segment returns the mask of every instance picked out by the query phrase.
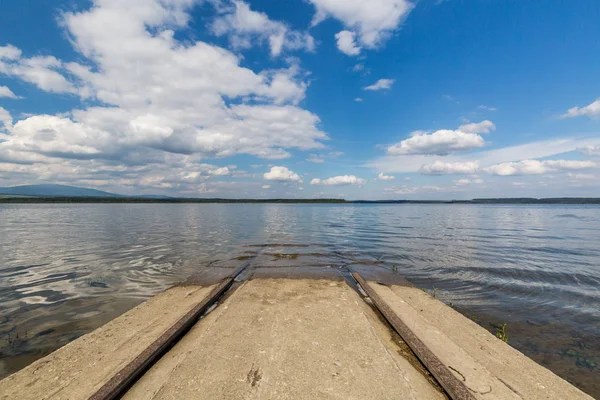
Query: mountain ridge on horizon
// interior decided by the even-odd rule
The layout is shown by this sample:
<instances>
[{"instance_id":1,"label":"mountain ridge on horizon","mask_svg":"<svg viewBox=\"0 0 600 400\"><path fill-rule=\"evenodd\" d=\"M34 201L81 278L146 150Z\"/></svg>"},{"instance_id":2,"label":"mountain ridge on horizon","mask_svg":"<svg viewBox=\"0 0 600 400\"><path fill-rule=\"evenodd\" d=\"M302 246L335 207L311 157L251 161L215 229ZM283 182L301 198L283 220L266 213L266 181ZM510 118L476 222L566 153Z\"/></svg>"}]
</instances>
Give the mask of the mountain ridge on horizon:
<instances>
[{"instance_id":1,"label":"mountain ridge on horizon","mask_svg":"<svg viewBox=\"0 0 600 400\"><path fill-rule=\"evenodd\" d=\"M31 185L22 185L7 187L0 187L0 195L28 196L57 197L123 197L123 195L108 192L99 190L66 185L54 184L33 184Z\"/></svg>"}]
</instances>

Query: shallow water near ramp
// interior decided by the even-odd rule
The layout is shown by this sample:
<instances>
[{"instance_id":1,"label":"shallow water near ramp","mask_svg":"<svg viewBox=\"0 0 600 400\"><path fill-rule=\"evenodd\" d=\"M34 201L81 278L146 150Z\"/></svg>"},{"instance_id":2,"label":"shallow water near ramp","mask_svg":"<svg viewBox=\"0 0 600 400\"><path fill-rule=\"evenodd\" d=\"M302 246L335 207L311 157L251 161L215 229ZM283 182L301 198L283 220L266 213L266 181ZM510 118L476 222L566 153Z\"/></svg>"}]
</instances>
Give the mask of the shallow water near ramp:
<instances>
[{"instance_id":1,"label":"shallow water near ramp","mask_svg":"<svg viewBox=\"0 0 600 400\"><path fill-rule=\"evenodd\" d=\"M600 206L462 205L187 204L1 204L0 215L0 375L6 375L104 323L155 294L193 275L252 259L252 267L261 273L286 274L315 270L344 272L353 269L400 274L495 333L495 327L507 322L509 343L592 395L600 398L600 252Z\"/></svg>"}]
</instances>

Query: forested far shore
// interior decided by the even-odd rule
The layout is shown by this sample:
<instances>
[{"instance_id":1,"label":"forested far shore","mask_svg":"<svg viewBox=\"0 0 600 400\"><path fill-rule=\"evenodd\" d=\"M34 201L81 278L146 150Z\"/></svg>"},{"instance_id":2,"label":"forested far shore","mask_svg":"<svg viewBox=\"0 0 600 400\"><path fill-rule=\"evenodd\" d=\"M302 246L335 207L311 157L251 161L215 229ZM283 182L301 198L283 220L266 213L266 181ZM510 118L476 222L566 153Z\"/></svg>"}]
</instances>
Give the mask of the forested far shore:
<instances>
[{"instance_id":1,"label":"forested far shore","mask_svg":"<svg viewBox=\"0 0 600 400\"><path fill-rule=\"evenodd\" d=\"M168 198L130 197L78 197L48 196L44 197L10 196L0 196L0 203L273 203L296 204L418 204L600 204L600 198L571 198L567 197L559 198L492 198L465 200L349 200L331 198L315 199L237 199L215 198L180 198L176 197Z\"/></svg>"}]
</instances>

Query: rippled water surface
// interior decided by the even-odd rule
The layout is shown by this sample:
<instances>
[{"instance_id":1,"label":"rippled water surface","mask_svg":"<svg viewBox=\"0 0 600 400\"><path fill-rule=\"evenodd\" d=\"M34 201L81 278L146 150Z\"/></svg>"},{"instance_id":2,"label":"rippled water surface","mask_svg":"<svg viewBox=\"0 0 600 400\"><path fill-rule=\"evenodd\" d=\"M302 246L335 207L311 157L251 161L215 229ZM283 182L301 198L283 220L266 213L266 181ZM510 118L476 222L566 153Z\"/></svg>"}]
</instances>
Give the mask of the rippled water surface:
<instances>
[{"instance_id":1,"label":"rippled water surface","mask_svg":"<svg viewBox=\"0 0 600 400\"><path fill-rule=\"evenodd\" d=\"M8 374L105 322L156 293L216 263L258 253L255 264L276 268L287 265L344 269L360 264L361 268L396 270L420 287L435 292L440 299L460 310L493 332L498 324L507 323L509 343L595 396L600 397L600 283L600 206L462 205L305 205L253 204L22 204L0 204L0 376Z\"/></svg>"}]
</instances>

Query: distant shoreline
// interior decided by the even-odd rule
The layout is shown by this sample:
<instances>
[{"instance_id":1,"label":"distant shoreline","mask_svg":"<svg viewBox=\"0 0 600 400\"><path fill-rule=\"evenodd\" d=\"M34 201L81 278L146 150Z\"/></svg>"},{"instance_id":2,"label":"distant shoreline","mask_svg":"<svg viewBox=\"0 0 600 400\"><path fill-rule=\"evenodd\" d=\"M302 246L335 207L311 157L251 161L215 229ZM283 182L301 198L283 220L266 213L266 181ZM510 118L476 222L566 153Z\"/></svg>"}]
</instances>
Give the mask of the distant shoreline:
<instances>
[{"instance_id":1,"label":"distant shoreline","mask_svg":"<svg viewBox=\"0 0 600 400\"><path fill-rule=\"evenodd\" d=\"M62 196L32 197L0 196L0 204L54 203L168 203L172 204L183 203L198 203L213 204L218 203L241 204L543 204L600 204L600 198L498 198L463 200L378 200L374 201L362 200L327 199L234 199L212 198L154 198L132 197L68 197Z\"/></svg>"}]
</instances>

